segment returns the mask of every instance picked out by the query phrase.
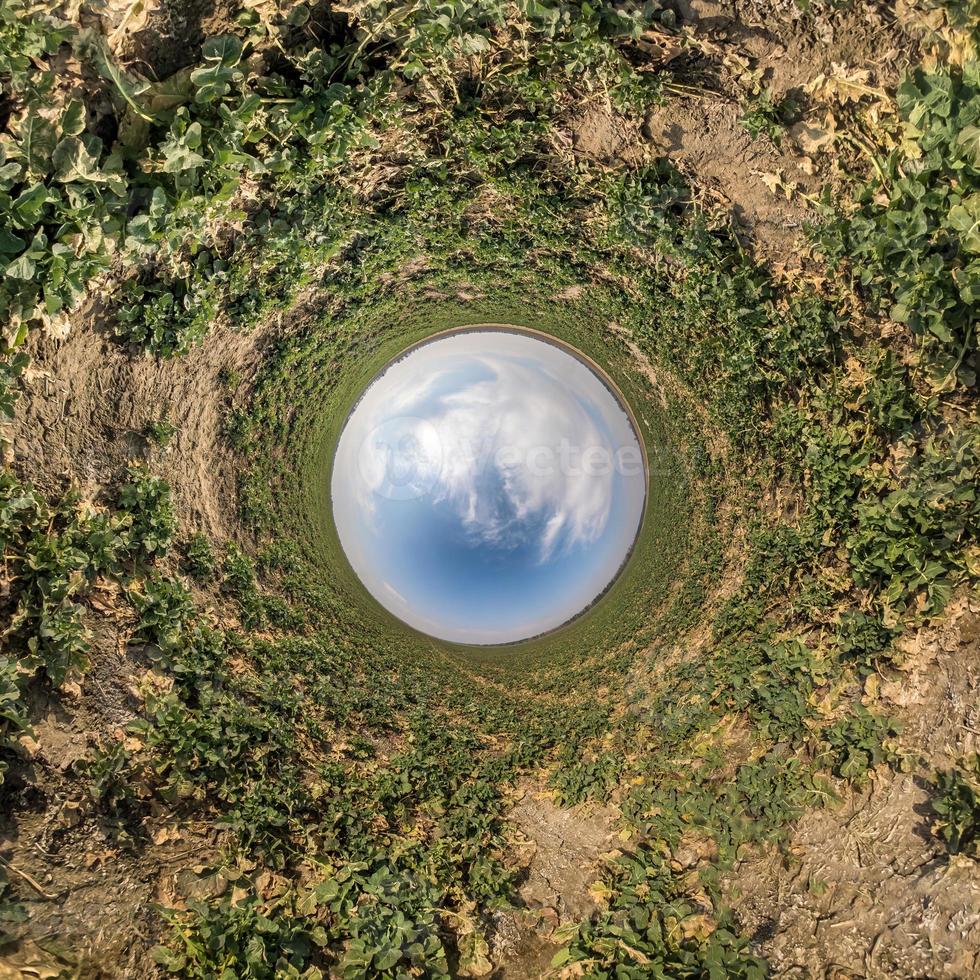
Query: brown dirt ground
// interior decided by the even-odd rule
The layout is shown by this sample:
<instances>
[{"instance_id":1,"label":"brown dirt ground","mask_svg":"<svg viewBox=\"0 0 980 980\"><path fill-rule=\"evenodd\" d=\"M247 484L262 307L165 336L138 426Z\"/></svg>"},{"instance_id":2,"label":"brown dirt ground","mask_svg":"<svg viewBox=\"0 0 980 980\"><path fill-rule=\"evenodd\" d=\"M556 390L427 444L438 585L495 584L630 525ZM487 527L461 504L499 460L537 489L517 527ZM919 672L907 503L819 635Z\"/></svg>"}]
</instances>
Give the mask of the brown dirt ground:
<instances>
[{"instance_id":1,"label":"brown dirt ground","mask_svg":"<svg viewBox=\"0 0 980 980\"><path fill-rule=\"evenodd\" d=\"M756 88L771 91L776 100L790 94L805 100L804 87L838 67L847 73L868 71L868 87L891 86L914 60L916 41L885 4L856 3L843 10L819 10L805 17L793 0L686 0L677 7L696 44L668 64L683 82L638 130L608 105L598 100L573 112L567 122L567 142L574 154L610 164L638 165L665 157L691 180L709 202L728 212L750 248L780 271L793 272L801 266L806 249L799 249L803 225L816 217L813 207L824 184L833 178L830 158L811 155L788 133L777 143L767 137L752 138L740 122L750 74ZM712 64L693 52L700 46Z\"/></svg>"},{"instance_id":2,"label":"brown dirt ground","mask_svg":"<svg viewBox=\"0 0 980 980\"><path fill-rule=\"evenodd\" d=\"M965 857L949 857L932 831L931 782L937 770L951 768L957 757L980 750L980 596L959 598L940 625L923 630L900 644L905 656L901 671L880 683L880 706L894 713L904 726L895 748L908 762L900 773L880 765L868 787L844 792L838 805L811 811L799 820L787 844L745 857L730 878L727 890L738 920L770 962L774 975L798 978L875 978L896 977L965 978L980 976L980 864Z\"/></svg>"},{"instance_id":3,"label":"brown dirt ground","mask_svg":"<svg viewBox=\"0 0 980 980\"><path fill-rule=\"evenodd\" d=\"M783 262L799 254L794 248L805 221L813 219L808 202L797 194L791 198L774 193L763 181L764 176L775 175L794 181L812 198L819 189L819 178L805 173L801 166L802 158L788 149L778 148L768 140L752 138L739 122L740 107L729 100L698 98L673 101L647 119L647 137L660 154L668 157L681 171L691 175L729 207L737 226L743 229L766 258Z\"/></svg>"},{"instance_id":4,"label":"brown dirt ground","mask_svg":"<svg viewBox=\"0 0 980 980\"><path fill-rule=\"evenodd\" d=\"M164 360L131 355L108 335L94 310L64 340L42 337L34 342L15 421L6 427L5 461L47 491L58 491L72 482L93 499L111 483L128 460L156 454L159 473L170 482L185 530L198 528L221 540L231 537L237 525L235 496L237 473L234 457L222 436L229 409L248 398L248 382L260 361L270 331L262 328L246 334L219 327L209 333L207 343L194 347L186 356ZM143 434L147 424L167 417L178 430L164 452L157 451ZM234 391L222 380L224 371L243 379Z\"/></svg>"},{"instance_id":5,"label":"brown dirt ground","mask_svg":"<svg viewBox=\"0 0 980 980\"><path fill-rule=\"evenodd\" d=\"M489 942L493 980L521 980L546 974L551 960L560 947L548 939L556 928L585 918L598 908L588 889L600 876L602 855L614 850L619 813L614 808L589 805L567 808L557 807L545 792L529 786L509 814L523 879L518 895L523 908L515 912L498 912L493 917Z\"/></svg>"}]
</instances>

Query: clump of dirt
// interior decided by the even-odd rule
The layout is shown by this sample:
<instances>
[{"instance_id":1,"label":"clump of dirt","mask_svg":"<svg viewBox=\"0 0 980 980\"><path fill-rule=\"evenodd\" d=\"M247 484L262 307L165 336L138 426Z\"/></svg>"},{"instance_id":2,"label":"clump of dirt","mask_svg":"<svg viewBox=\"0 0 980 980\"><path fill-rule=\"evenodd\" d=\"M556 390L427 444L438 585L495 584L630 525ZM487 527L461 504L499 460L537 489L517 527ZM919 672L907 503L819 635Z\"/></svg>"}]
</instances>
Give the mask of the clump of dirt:
<instances>
[{"instance_id":1,"label":"clump of dirt","mask_svg":"<svg viewBox=\"0 0 980 980\"><path fill-rule=\"evenodd\" d=\"M779 976L975 978L980 970L980 864L965 857L950 857L932 831L933 774L951 767L957 758L980 749L980 598L956 601L942 625L921 631L901 644L903 677L882 682L878 710L891 710L904 725L894 749L907 760L901 772L880 765L867 788L845 791L840 804L807 813L799 820L787 844L744 859L729 879L727 890L738 920Z\"/></svg>"},{"instance_id":2,"label":"clump of dirt","mask_svg":"<svg viewBox=\"0 0 980 980\"><path fill-rule=\"evenodd\" d=\"M700 185L714 192L716 198L729 207L735 220L756 243L765 257L785 264L790 260L800 263L794 247L804 223L813 217L809 201L798 192L788 196L779 186L790 180L812 200L819 189L819 178L804 171L801 157L766 140L752 138L739 121L740 109L737 103L721 99L684 99L671 103L650 116L645 124L652 147Z\"/></svg>"},{"instance_id":3,"label":"clump of dirt","mask_svg":"<svg viewBox=\"0 0 980 980\"><path fill-rule=\"evenodd\" d=\"M639 132L628 119L614 111L608 103L596 103L575 112L568 122L568 134L573 153L602 163L640 163L649 153L645 151Z\"/></svg>"},{"instance_id":4,"label":"clump of dirt","mask_svg":"<svg viewBox=\"0 0 980 980\"><path fill-rule=\"evenodd\" d=\"M523 878L518 895L525 909L495 914L490 939L490 958L496 967L491 975L496 980L520 980L545 974L552 958L560 947L548 939L556 928L587 917L598 908L588 888L599 879L602 855L614 849L618 814L615 809L591 804L572 808L562 808L554 804L548 794L528 789L510 812L509 820L522 862Z\"/></svg>"}]
</instances>

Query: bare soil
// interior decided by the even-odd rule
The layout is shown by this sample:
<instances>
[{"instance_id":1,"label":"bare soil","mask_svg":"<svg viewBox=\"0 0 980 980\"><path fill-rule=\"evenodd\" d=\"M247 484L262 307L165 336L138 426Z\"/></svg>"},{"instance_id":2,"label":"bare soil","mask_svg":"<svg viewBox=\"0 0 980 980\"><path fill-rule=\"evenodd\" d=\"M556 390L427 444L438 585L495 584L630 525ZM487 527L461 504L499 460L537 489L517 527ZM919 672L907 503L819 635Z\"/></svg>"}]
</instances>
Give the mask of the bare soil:
<instances>
[{"instance_id":1,"label":"bare soil","mask_svg":"<svg viewBox=\"0 0 980 980\"><path fill-rule=\"evenodd\" d=\"M809 111L807 89L823 75L859 76L867 88L878 90L894 84L904 70L916 61L917 43L914 35L885 4L857 3L835 10L816 6L806 15L793 0L685 0L676 6L693 42L669 54L670 69L681 81L668 89L665 104L651 114L639 131L608 105L598 101L571 114L567 122L568 142L575 154L611 164L641 165L662 157L687 176L707 201L725 211L744 234L745 244L781 273L798 271L806 254L801 234L805 224L817 218L814 208L822 186L836 183L835 156L813 152L813 148L795 138L793 126L777 141L767 135L752 137L741 122L747 97L767 91L776 102L788 96L797 100L805 117ZM837 146L835 155L848 148Z\"/></svg>"},{"instance_id":2,"label":"bare soil","mask_svg":"<svg viewBox=\"0 0 980 980\"><path fill-rule=\"evenodd\" d=\"M980 596L958 600L941 625L920 631L901 644L906 656L899 674L880 683L880 708L892 711L904 726L895 748L905 760L902 772L880 765L867 787L843 792L840 804L812 811L800 818L787 845L747 856L731 875L727 890L741 927L754 936L760 952L767 957L776 976L808 978L895 977L965 978L980 976L980 864L966 857L949 857L931 828L935 818L930 805L936 771L951 768L958 757L980 750Z\"/></svg>"},{"instance_id":3,"label":"bare soil","mask_svg":"<svg viewBox=\"0 0 980 980\"><path fill-rule=\"evenodd\" d=\"M181 357L161 360L146 356L133 356L107 333L94 310L65 339L41 338L34 343L16 419L6 427L5 461L48 492L57 492L72 483L93 500L114 481L127 461L157 453L160 472L170 483L185 529L200 529L221 540L231 537L238 524L236 508L237 472L234 456L223 437L229 411L248 397L248 385L260 360L269 331L261 329L245 334L218 326L208 334L208 341ZM164 452L155 449L145 434L146 425L167 418L178 430Z\"/></svg>"},{"instance_id":4,"label":"bare soil","mask_svg":"<svg viewBox=\"0 0 980 980\"><path fill-rule=\"evenodd\" d=\"M797 192L792 198L772 190L763 180L781 177L793 182L812 199L819 189L821 179L802 170L803 158L789 149L778 147L768 139L753 139L739 121L740 107L730 100L697 98L674 101L649 117L646 126L648 138L661 155L667 156L682 172L692 176L730 209L733 219L766 258L785 263L799 260L799 251L794 248L805 222L814 218L809 202Z\"/></svg>"},{"instance_id":5,"label":"bare soil","mask_svg":"<svg viewBox=\"0 0 980 980\"><path fill-rule=\"evenodd\" d=\"M546 974L551 960L560 947L549 938L558 926L581 921L596 910L597 905L588 888L601 877L602 856L615 847L618 813L614 808L586 805L573 808L555 806L548 794L532 787L527 789L508 815L522 868L523 882L518 890L523 909L497 914L493 920L490 941L490 958L495 967L490 975L495 980L521 980Z\"/></svg>"}]
</instances>

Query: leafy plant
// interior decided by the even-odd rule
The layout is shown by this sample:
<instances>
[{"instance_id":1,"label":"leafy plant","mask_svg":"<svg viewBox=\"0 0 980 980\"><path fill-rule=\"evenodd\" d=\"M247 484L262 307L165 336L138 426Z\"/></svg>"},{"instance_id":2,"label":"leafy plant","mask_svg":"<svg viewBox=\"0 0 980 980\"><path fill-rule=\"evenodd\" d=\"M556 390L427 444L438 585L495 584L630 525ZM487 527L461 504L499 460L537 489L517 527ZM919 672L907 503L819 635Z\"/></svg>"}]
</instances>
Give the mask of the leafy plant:
<instances>
[{"instance_id":1,"label":"leafy plant","mask_svg":"<svg viewBox=\"0 0 980 980\"><path fill-rule=\"evenodd\" d=\"M139 586L128 591L128 597L139 617L133 639L153 644L165 652L171 651L180 641L184 627L192 611L190 595L180 582L156 574L145 579Z\"/></svg>"},{"instance_id":2,"label":"leafy plant","mask_svg":"<svg viewBox=\"0 0 980 980\"><path fill-rule=\"evenodd\" d=\"M556 937L569 942L552 960L552 967L569 967L592 974L634 978L657 976L688 978L715 976L759 980L767 974L765 962L749 952L746 941L740 939L724 923L706 928L704 917L692 901L679 890L663 856L652 850L641 849L624 857L615 868L618 886L608 910L570 930L560 932Z\"/></svg>"},{"instance_id":3,"label":"leafy plant","mask_svg":"<svg viewBox=\"0 0 980 980\"><path fill-rule=\"evenodd\" d=\"M168 911L163 914L174 927L175 940L170 947L158 947L154 952L155 959L168 972L202 980L215 976L213 964L220 963L226 975L257 980L292 978L310 980L324 975L315 968L308 968L319 947L327 943L327 933L323 926L291 913L289 906L262 912L258 898L253 895L236 904L226 900L217 905L191 900L185 913Z\"/></svg>"},{"instance_id":4,"label":"leafy plant","mask_svg":"<svg viewBox=\"0 0 980 980\"><path fill-rule=\"evenodd\" d=\"M177 429L170 420L164 417L160 419L148 422L144 428L144 434L149 441L160 448L166 448L176 433Z\"/></svg>"},{"instance_id":5,"label":"leafy plant","mask_svg":"<svg viewBox=\"0 0 980 980\"><path fill-rule=\"evenodd\" d=\"M16 647L17 659L24 671L41 671L55 686L62 683L70 671L84 669L87 663L88 637L82 619L82 609L77 600L83 596L99 573L113 569L125 545L118 522L102 514L77 509L77 498L69 494L56 508L49 508L41 496L21 486L6 473L0 477L0 544L10 565L11 582L15 585L6 598L7 626L1 635L5 648Z\"/></svg>"},{"instance_id":6,"label":"leafy plant","mask_svg":"<svg viewBox=\"0 0 980 980\"><path fill-rule=\"evenodd\" d=\"M165 554L173 541L176 531L176 522L169 486L162 479L151 474L143 464L131 463L127 469L126 480L118 493L118 507L129 517L128 546L140 556L151 559Z\"/></svg>"},{"instance_id":7,"label":"leafy plant","mask_svg":"<svg viewBox=\"0 0 980 980\"><path fill-rule=\"evenodd\" d=\"M980 860L980 756L974 755L962 759L957 767L936 773L936 785L938 792L932 801L932 807L938 818L934 826L935 833L942 838L951 854L963 854Z\"/></svg>"},{"instance_id":8,"label":"leafy plant","mask_svg":"<svg viewBox=\"0 0 980 980\"><path fill-rule=\"evenodd\" d=\"M26 329L22 325L12 343L0 335L0 418L12 419L17 396L16 384L29 363L28 354L16 348L26 339Z\"/></svg>"},{"instance_id":9,"label":"leafy plant","mask_svg":"<svg viewBox=\"0 0 980 980\"><path fill-rule=\"evenodd\" d=\"M980 522L980 502L977 498L975 475L980 444L973 428L955 434L942 428L925 438L918 453L905 464L898 483L883 494L873 484L858 498L854 511L855 528L846 542L858 583L876 586L882 589L882 598L890 610L891 626L915 598L921 598L922 608L934 613L943 610L956 582L965 574L964 558L957 558L960 545L976 539Z\"/></svg>"},{"instance_id":10,"label":"leafy plant","mask_svg":"<svg viewBox=\"0 0 980 980\"><path fill-rule=\"evenodd\" d=\"M858 610L848 610L841 614L837 630L837 642L840 655L847 661L855 663L862 674L874 673L878 661L886 652L892 640L898 635L897 628L886 626L881 616L868 614Z\"/></svg>"},{"instance_id":11,"label":"leafy plant","mask_svg":"<svg viewBox=\"0 0 980 980\"><path fill-rule=\"evenodd\" d=\"M764 135L779 146L783 130L801 118L800 106L796 100L788 95L779 100L775 100L772 91L765 89L749 99L739 119L740 124L755 140Z\"/></svg>"},{"instance_id":12,"label":"leafy plant","mask_svg":"<svg viewBox=\"0 0 980 980\"><path fill-rule=\"evenodd\" d=\"M188 573L201 582L209 580L215 573L217 566L217 560L208 538L202 532L195 532L188 541L185 547L185 563Z\"/></svg>"},{"instance_id":13,"label":"leafy plant","mask_svg":"<svg viewBox=\"0 0 980 980\"><path fill-rule=\"evenodd\" d=\"M883 312L929 339L942 355L942 372L962 371L967 384L973 376L969 365L977 345L973 312L980 295L980 61L929 74L917 69L900 84L896 97L907 135L901 151L888 158L886 178L863 187L856 200L857 212L847 216L836 212L816 235L817 243L834 266L847 262L860 286Z\"/></svg>"},{"instance_id":14,"label":"leafy plant","mask_svg":"<svg viewBox=\"0 0 980 980\"><path fill-rule=\"evenodd\" d=\"M161 284L156 282L150 290L132 279L124 287L124 298L117 312L116 334L121 337L161 357L170 357L186 353L203 336L213 312L213 305L187 292L181 283L168 290Z\"/></svg>"},{"instance_id":15,"label":"leafy plant","mask_svg":"<svg viewBox=\"0 0 980 980\"><path fill-rule=\"evenodd\" d=\"M15 0L0 13L0 82L12 113L6 132L0 138L0 266L6 271L0 282L0 317L15 330L37 322L59 330L65 314L83 297L85 282L107 266L110 256L105 242L121 231L126 199L126 183L118 155L113 155L98 136L87 132L83 103L54 93L57 74L45 61L76 35L75 27L31 5ZM17 370L9 350L0 353L7 365L6 374Z\"/></svg>"},{"instance_id":16,"label":"leafy plant","mask_svg":"<svg viewBox=\"0 0 980 980\"><path fill-rule=\"evenodd\" d=\"M853 713L829 726L823 733L824 739L831 748L832 770L838 777L863 780L869 770L882 762L891 761L894 757L887 745L887 740L900 730L892 720L872 714L863 705L858 705Z\"/></svg>"},{"instance_id":17,"label":"leafy plant","mask_svg":"<svg viewBox=\"0 0 980 980\"><path fill-rule=\"evenodd\" d=\"M125 840L133 836L132 824L138 812L139 803L133 782L130 754L121 742L114 742L108 745L96 748L89 758L78 764L79 771L88 781L89 792L92 799L107 819L111 831L119 840Z\"/></svg>"},{"instance_id":18,"label":"leafy plant","mask_svg":"<svg viewBox=\"0 0 980 980\"><path fill-rule=\"evenodd\" d=\"M0 748L11 748L13 743L11 734L26 730L29 726L26 708L22 700L22 676L16 662L4 657L0 657ZM3 781L3 776L8 767L5 761L0 758L0 786Z\"/></svg>"},{"instance_id":19,"label":"leafy plant","mask_svg":"<svg viewBox=\"0 0 980 980\"><path fill-rule=\"evenodd\" d=\"M27 921L28 915L26 908L13 893L5 871L0 867L0 948L14 942L19 936L19 932L16 927L20 924Z\"/></svg>"},{"instance_id":20,"label":"leafy plant","mask_svg":"<svg viewBox=\"0 0 980 980\"><path fill-rule=\"evenodd\" d=\"M235 543L228 543L222 565L222 588L236 599L242 612L244 626L253 627L263 620L263 607L261 594L257 585L254 562Z\"/></svg>"}]
</instances>

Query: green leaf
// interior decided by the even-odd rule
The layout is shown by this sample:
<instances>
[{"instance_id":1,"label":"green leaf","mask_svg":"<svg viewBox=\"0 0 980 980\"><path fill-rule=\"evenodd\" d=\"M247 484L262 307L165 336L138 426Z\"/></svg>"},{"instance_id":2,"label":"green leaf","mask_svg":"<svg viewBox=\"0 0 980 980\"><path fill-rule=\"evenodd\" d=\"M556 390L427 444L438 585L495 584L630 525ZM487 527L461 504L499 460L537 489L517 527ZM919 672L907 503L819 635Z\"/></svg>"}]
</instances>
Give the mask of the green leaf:
<instances>
[{"instance_id":1,"label":"green leaf","mask_svg":"<svg viewBox=\"0 0 980 980\"><path fill-rule=\"evenodd\" d=\"M164 157L163 171L167 173L178 173L201 166L205 163L204 157L195 151L201 146L203 136L200 124L196 122L191 124L179 138L172 138L161 146Z\"/></svg>"},{"instance_id":2,"label":"green leaf","mask_svg":"<svg viewBox=\"0 0 980 980\"><path fill-rule=\"evenodd\" d=\"M21 164L16 161L10 161L0 166L0 181L5 181L16 182L20 179L23 168Z\"/></svg>"},{"instance_id":3,"label":"green leaf","mask_svg":"<svg viewBox=\"0 0 980 980\"><path fill-rule=\"evenodd\" d=\"M197 89L195 98L199 102L212 102L227 94L231 89L231 84L235 75L234 70L218 64L213 66L196 70L191 74L191 79Z\"/></svg>"},{"instance_id":4,"label":"green leaf","mask_svg":"<svg viewBox=\"0 0 980 980\"><path fill-rule=\"evenodd\" d=\"M190 78L197 90L195 98L200 102L209 102L217 100L230 92L233 83L241 79L242 73L236 69L242 54L242 43L238 38L231 35L225 35L208 39L203 46L202 52L206 65L192 72Z\"/></svg>"},{"instance_id":5,"label":"green leaf","mask_svg":"<svg viewBox=\"0 0 980 980\"><path fill-rule=\"evenodd\" d=\"M29 253L25 253L6 266L5 273L7 277L22 280L29 280L34 277L36 265L34 260Z\"/></svg>"},{"instance_id":6,"label":"green leaf","mask_svg":"<svg viewBox=\"0 0 980 980\"><path fill-rule=\"evenodd\" d=\"M241 40L233 35L221 35L205 40L202 49L202 55L205 61L218 63L225 67L233 67L238 64L241 58L243 47Z\"/></svg>"},{"instance_id":7,"label":"green leaf","mask_svg":"<svg viewBox=\"0 0 980 980\"><path fill-rule=\"evenodd\" d=\"M301 27L308 22L311 16L309 7L305 4L298 4L290 10L285 22L290 26L295 27Z\"/></svg>"},{"instance_id":8,"label":"green leaf","mask_svg":"<svg viewBox=\"0 0 980 980\"><path fill-rule=\"evenodd\" d=\"M105 39L89 28L78 33L75 43L76 52L81 60L88 61L102 77L111 82L125 103L140 116L149 121L153 118L142 108L139 100L143 93L149 88L149 84L145 79L133 77L125 72L117 65Z\"/></svg>"},{"instance_id":9,"label":"green leaf","mask_svg":"<svg viewBox=\"0 0 980 980\"><path fill-rule=\"evenodd\" d=\"M976 166L980 168L980 126L972 125L964 128L960 133L956 142L957 149Z\"/></svg>"},{"instance_id":10,"label":"green leaf","mask_svg":"<svg viewBox=\"0 0 980 980\"><path fill-rule=\"evenodd\" d=\"M83 140L77 137L70 137L61 141L55 149L52 160L55 168L55 180L64 183L79 181L99 182L105 179L99 168L98 159L85 144Z\"/></svg>"},{"instance_id":11,"label":"green leaf","mask_svg":"<svg viewBox=\"0 0 980 980\"><path fill-rule=\"evenodd\" d=\"M980 192L975 192L967 197L959 204L950 209L948 218L950 226L956 230L965 250L974 253L980 253Z\"/></svg>"},{"instance_id":12,"label":"green leaf","mask_svg":"<svg viewBox=\"0 0 980 980\"><path fill-rule=\"evenodd\" d=\"M380 952L375 955L373 964L376 969L381 971L388 970L395 966L401 958L401 951L396 948L392 948Z\"/></svg>"},{"instance_id":13,"label":"green leaf","mask_svg":"<svg viewBox=\"0 0 980 980\"><path fill-rule=\"evenodd\" d=\"M24 249L26 243L6 229L0 227L0 254L16 254L20 252Z\"/></svg>"},{"instance_id":14,"label":"green leaf","mask_svg":"<svg viewBox=\"0 0 980 980\"><path fill-rule=\"evenodd\" d=\"M45 205L58 198L53 197L52 193L43 183L37 183L23 191L15 200L10 207L10 213L15 219L15 224L22 228L33 228L39 221Z\"/></svg>"},{"instance_id":15,"label":"green leaf","mask_svg":"<svg viewBox=\"0 0 980 980\"><path fill-rule=\"evenodd\" d=\"M49 172L52 152L55 144L55 130L51 123L34 113L29 113L19 126L20 148L30 173L43 176Z\"/></svg>"},{"instance_id":16,"label":"green leaf","mask_svg":"<svg viewBox=\"0 0 980 980\"><path fill-rule=\"evenodd\" d=\"M553 969L557 969L565 964L571 959L572 953L571 948L565 947L557 952L553 957L550 963L550 967Z\"/></svg>"},{"instance_id":17,"label":"green leaf","mask_svg":"<svg viewBox=\"0 0 980 980\"><path fill-rule=\"evenodd\" d=\"M184 68L162 82L150 84L141 97L141 102L146 109L155 115L174 109L188 102L193 95L194 87L191 78L194 71L190 68Z\"/></svg>"},{"instance_id":18,"label":"green leaf","mask_svg":"<svg viewBox=\"0 0 980 980\"><path fill-rule=\"evenodd\" d=\"M62 113L59 124L62 137L68 137L79 136L85 129L85 107L83 102L73 99L66 106Z\"/></svg>"}]
</instances>

